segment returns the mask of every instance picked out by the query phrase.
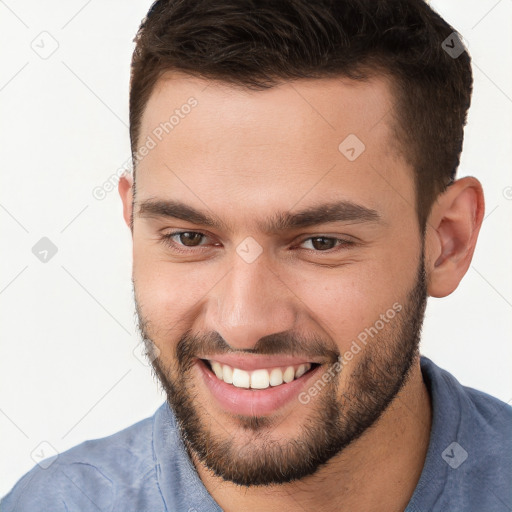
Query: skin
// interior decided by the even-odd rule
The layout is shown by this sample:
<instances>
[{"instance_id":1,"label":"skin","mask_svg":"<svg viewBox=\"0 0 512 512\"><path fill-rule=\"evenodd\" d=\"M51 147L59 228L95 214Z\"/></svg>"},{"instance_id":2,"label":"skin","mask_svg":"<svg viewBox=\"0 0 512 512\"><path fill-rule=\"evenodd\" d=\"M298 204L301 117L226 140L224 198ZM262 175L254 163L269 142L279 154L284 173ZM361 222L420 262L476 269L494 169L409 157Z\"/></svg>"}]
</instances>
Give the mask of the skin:
<instances>
[{"instance_id":1,"label":"skin","mask_svg":"<svg viewBox=\"0 0 512 512\"><path fill-rule=\"evenodd\" d=\"M159 361L171 372L176 371L176 343L186 332L201 333L217 332L235 350L250 350L262 337L289 330L316 333L344 354L358 335L396 302L404 304L416 280L422 245L416 214L413 172L397 151L390 126L393 101L387 79L378 76L364 83L338 78L297 81L255 92L174 72L165 74L156 85L142 119L140 144L192 95L199 104L137 164L136 194L133 212L133 184L128 174L118 183L125 222L130 226L133 213L133 279L138 303L149 334L160 353ZM241 487L217 477L192 453L193 462L207 490L224 510L351 510L404 510L419 479L427 451L431 424L431 405L416 356L406 383L375 424L314 474L299 481L277 486ZM484 212L483 188L474 177L465 177L454 182L434 203L427 225L424 252L428 296L445 297L455 290L470 264ZM279 211L297 211L318 202L346 199L379 212L380 223L335 222L271 235L260 231L257 223ZM195 374L193 384L198 410L214 433L227 436L241 448L258 446L257 432L241 428L241 420L220 410ZM177 219L140 216L137 207L149 198L176 199L222 219L230 229L216 229ZM317 396L306 407L295 401L277 414L270 434L277 443L298 436L302 425L322 402ZM186 256L162 243L161 233L192 230L208 235L200 242L206 249L190 248ZM315 249L307 238L318 236L357 240L356 245L327 253ZM365 152L350 162L337 148L350 133L365 143ZM236 248L249 235L262 247L262 254L250 265L238 255ZM342 394L357 365L358 355L344 367L339 390ZM391 336L395 327L392 322L382 331Z\"/></svg>"}]
</instances>

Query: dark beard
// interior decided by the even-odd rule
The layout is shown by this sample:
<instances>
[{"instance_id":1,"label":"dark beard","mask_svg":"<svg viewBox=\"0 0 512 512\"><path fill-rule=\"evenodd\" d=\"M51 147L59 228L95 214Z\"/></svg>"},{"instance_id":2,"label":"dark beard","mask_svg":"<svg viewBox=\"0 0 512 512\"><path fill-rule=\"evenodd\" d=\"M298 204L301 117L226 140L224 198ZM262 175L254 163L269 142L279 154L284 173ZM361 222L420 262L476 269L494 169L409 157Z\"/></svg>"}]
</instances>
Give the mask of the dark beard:
<instances>
[{"instance_id":1,"label":"dark beard","mask_svg":"<svg viewBox=\"0 0 512 512\"><path fill-rule=\"evenodd\" d=\"M194 453L201 462L219 477L243 486L253 486L289 483L313 474L373 425L407 382L412 367L419 356L419 344L427 297L426 278L422 249L415 285L409 293L403 308L383 331L373 336L362 351L355 355L351 366L355 366L342 394L338 397L340 373L329 382L312 402L313 414L306 416L298 436L283 442L270 438L271 431L280 423L272 417L256 417L238 416L239 426L252 434L249 442L241 446L225 428L199 404L190 370L199 354L233 351L217 333L207 336L194 336L188 330L177 344L173 368L165 368L159 357L150 363L166 394L168 402L176 416L181 435L190 457ZM261 339L253 349L245 352L272 354L279 353L321 356L335 362L339 355L336 348L322 340L279 334ZM153 345L147 334L147 322L143 319L139 306L136 301L140 332L149 352ZM215 435L211 426L219 432Z\"/></svg>"}]
</instances>

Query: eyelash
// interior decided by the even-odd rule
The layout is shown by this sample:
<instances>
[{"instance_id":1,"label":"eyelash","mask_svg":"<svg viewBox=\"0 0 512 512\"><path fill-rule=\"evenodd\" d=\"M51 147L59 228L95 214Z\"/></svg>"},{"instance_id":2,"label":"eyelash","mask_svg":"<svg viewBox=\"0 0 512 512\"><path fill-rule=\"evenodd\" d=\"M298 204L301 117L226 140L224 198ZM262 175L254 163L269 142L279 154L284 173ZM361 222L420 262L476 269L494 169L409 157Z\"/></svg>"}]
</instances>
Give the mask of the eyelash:
<instances>
[{"instance_id":1,"label":"eyelash","mask_svg":"<svg viewBox=\"0 0 512 512\"><path fill-rule=\"evenodd\" d=\"M203 233L194 231L177 231L170 233L161 235L160 239L164 245L166 245L176 251L182 253L186 254L204 246L201 245L187 249L183 249L185 246L178 244L172 240L173 237L187 233L193 233L207 237L209 236ZM351 246L354 245L354 241L342 239L335 237L331 237L320 235L314 235L306 238L300 241L299 245L309 240L317 238L323 238L329 240L336 240L339 244L333 248L323 251L311 249L306 249L304 250L312 251L316 253L326 253L330 254Z\"/></svg>"}]
</instances>

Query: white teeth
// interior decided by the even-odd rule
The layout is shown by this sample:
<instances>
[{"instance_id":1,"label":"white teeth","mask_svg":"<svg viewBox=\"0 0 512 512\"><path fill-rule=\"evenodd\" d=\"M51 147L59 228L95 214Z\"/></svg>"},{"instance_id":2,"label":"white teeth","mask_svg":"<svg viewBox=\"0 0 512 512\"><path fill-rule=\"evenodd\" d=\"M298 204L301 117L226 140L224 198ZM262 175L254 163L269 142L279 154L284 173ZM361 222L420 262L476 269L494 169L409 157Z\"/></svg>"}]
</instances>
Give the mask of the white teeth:
<instances>
[{"instance_id":1,"label":"white teeth","mask_svg":"<svg viewBox=\"0 0 512 512\"><path fill-rule=\"evenodd\" d=\"M283 374L283 381L286 383L290 383L293 379L294 381L295 373L293 366L288 366Z\"/></svg>"},{"instance_id":2,"label":"white teeth","mask_svg":"<svg viewBox=\"0 0 512 512\"><path fill-rule=\"evenodd\" d=\"M311 366L308 362L307 364L303 364L299 366L295 373L295 378L298 378L302 376L306 371L310 369Z\"/></svg>"},{"instance_id":3,"label":"white teeth","mask_svg":"<svg viewBox=\"0 0 512 512\"><path fill-rule=\"evenodd\" d=\"M270 373L270 377L269 381L271 386L277 386L282 384L283 382L283 373L281 369L279 368L273 368Z\"/></svg>"},{"instance_id":4,"label":"white teeth","mask_svg":"<svg viewBox=\"0 0 512 512\"><path fill-rule=\"evenodd\" d=\"M250 386L250 375L247 371L241 370L237 368L234 368L233 371L233 382L232 382L235 387L244 388L249 388Z\"/></svg>"},{"instance_id":5,"label":"white teeth","mask_svg":"<svg viewBox=\"0 0 512 512\"><path fill-rule=\"evenodd\" d=\"M251 388L258 389L265 389L269 387L269 375L268 371L264 369L259 369L261 370L256 370L251 373L250 380L251 384Z\"/></svg>"},{"instance_id":6,"label":"white teeth","mask_svg":"<svg viewBox=\"0 0 512 512\"><path fill-rule=\"evenodd\" d=\"M213 370L215 374L218 378L222 380L223 378L223 370L221 364L215 361L212 361L211 364Z\"/></svg>"},{"instance_id":7,"label":"white teeth","mask_svg":"<svg viewBox=\"0 0 512 512\"><path fill-rule=\"evenodd\" d=\"M225 383L232 384L233 382L233 370L230 366L226 365L222 365L223 371L223 379Z\"/></svg>"},{"instance_id":8,"label":"white teeth","mask_svg":"<svg viewBox=\"0 0 512 512\"><path fill-rule=\"evenodd\" d=\"M303 376L311 367L311 363L304 363L297 366L289 366L285 368L258 369L251 372L231 367L232 366L209 360L211 367L217 378L227 383L239 388L266 389L270 386L274 387L290 382Z\"/></svg>"}]
</instances>

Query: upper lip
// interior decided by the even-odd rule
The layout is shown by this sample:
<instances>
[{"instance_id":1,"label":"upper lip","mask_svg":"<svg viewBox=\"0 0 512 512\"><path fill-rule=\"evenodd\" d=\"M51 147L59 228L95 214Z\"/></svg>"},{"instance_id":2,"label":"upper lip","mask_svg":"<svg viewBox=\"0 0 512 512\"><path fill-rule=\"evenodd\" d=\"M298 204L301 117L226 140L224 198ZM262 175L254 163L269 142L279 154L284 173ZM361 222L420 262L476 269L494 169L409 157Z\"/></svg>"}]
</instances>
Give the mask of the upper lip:
<instances>
[{"instance_id":1,"label":"upper lip","mask_svg":"<svg viewBox=\"0 0 512 512\"><path fill-rule=\"evenodd\" d=\"M216 355L215 354L202 357L200 359L206 359L210 361L215 361L236 368L247 371L252 371L257 369L294 366L309 363L321 364L320 362L311 360L310 358L304 357L298 357L282 355L253 355L231 354L222 354Z\"/></svg>"}]
</instances>

